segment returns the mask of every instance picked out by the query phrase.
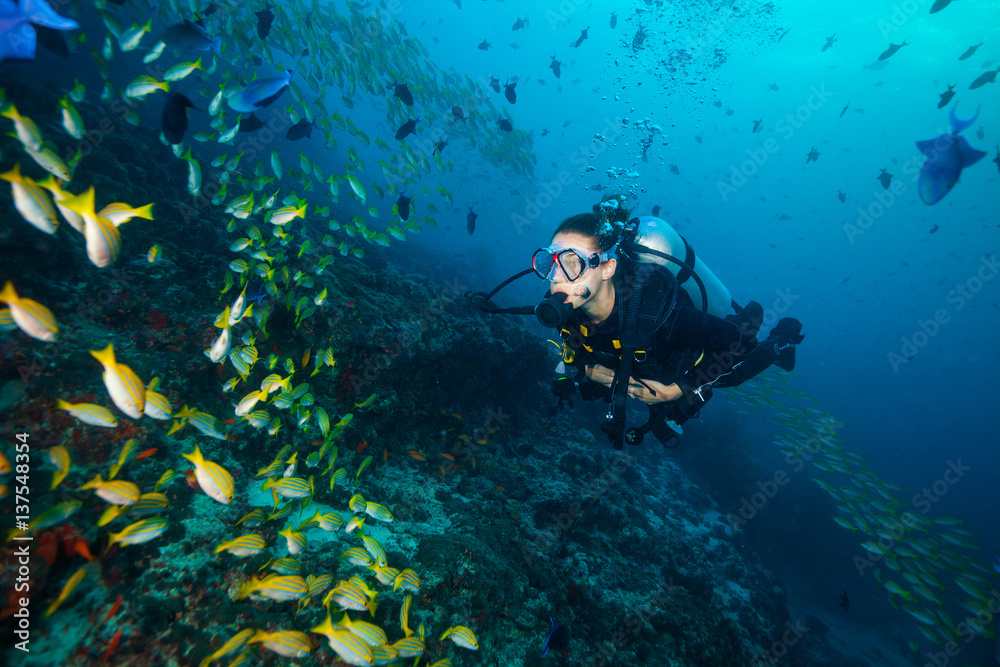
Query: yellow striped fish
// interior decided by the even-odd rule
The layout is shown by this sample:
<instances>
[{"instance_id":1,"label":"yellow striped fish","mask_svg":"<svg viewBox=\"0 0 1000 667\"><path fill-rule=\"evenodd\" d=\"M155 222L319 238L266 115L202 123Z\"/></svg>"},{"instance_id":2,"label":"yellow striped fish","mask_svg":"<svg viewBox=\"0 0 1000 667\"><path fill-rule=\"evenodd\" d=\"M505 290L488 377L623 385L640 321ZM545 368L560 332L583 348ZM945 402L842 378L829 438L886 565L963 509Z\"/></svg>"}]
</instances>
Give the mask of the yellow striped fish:
<instances>
[{"instance_id":1,"label":"yellow striped fish","mask_svg":"<svg viewBox=\"0 0 1000 667\"><path fill-rule=\"evenodd\" d=\"M11 186L15 207L24 219L39 230L49 234L55 234L59 224L55 208L47 193L39 184L29 177L21 175L19 164L15 163L11 170L0 174L0 178L11 183Z\"/></svg>"},{"instance_id":2,"label":"yellow striped fish","mask_svg":"<svg viewBox=\"0 0 1000 667\"><path fill-rule=\"evenodd\" d=\"M99 268L103 268L116 261L121 249L121 235L117 228L108 220L98 215L95 209L95 189L91 187L86 191L77 196L64 199L61 204L80 215L84 222L84 231L88 257L93 264Z\"/></svg>"},{"instance_id":3,"label":"yellow striped fish","mask_svg":"<svg viewBox=\"0 0 1000 667\"><path fill-rule=\"evenodd\" d=\"M414 657L418 657L422 655L425 649L423 640L415 635L411 635L392 644L392 648L396 650L400 658Z\"/></svg>"},{"instance_id":4,"label":"yellow striped fish","mask_svg":"<svg viewBox=\"0 0 1000 667\"><path fill-rule=\"evenodd\" d=\"M26 149L38 150L42 147L43 139L38 127L30 118L20 115L15 105L10 103L0 112L0 116L6 117L14 122L16 135L18 139Z\"/></svg>"},{"instance_id":5,"label":"yellow striped fish","mask_svg":"<svg viewBox=\"0 0 1000 667\"><path fill-rule=\"evenodd\" d=\"M290 555L296 555L306 550L307 542L306 534L299 532L295 532L290 525L283 531L279 531L278 535L285 537L288 551Z\"/></svg>"},{"instance_id":6,"label":"yellow striped fish","mask_svg":"<svg viewBox=\"0 0 1000 667\"><path fill-rule=\"evenodd\" d=\"M472 650L479 650L478 642L472 630L465 626L452 626L445 631L441 636L439 641L449 638L458 646Z\"/></svg>"},{"instance_id":7,"label":"yellow striped fish","mask_svg":"<svg viewBox=\"0 0 1000 667\"><path fill-rule=\"evenodd\" d=\"M408 591L419 594L420 590L420 579L414 570L408 568L399 572L393 583L393 590L394 592L401 587L406 591Z\"/></svg>"},{"instance_id":8,"label":"yellow striped fish","mask_svg":"<svg viewBox=\"0 0 1000 667\"><path fill-rule=\"evenodd\" d=\"M169 500L165 494L156 492L142 494L136 502L127 508L128 514L134 516L152 514L168 510L170 506Z\"/></svg>"},{"instance_id":9,"label":"yellow striped fish","mask_svg":"<svg viewBox=\"0 0 1000 667\"><path fill-rule=\"evenodd\" d=\"M194 450L191 454L183 454L183 456L195 465L195 475L201 489L210 497L223 504L229 504L234 496L234 481L232 475L219 464L205 460L196 444Z\"/></svg>"},{"instance_id":10,"label":"yellow striped fish","mask_svg":"<svg viewBox=\"0 0 1000 667\"><path fill-rule=\"evenodd\" d=\"M252 595L279 601L296 600L304 596L308 592L308 587L304 578L298 575L283 575L271 574L259 580L251 579L242 586L236 596L237 601Z\"/></svg>"},{"instance_id":11,"label":"yellow striped fish","mask_svg":"<svg viewBox=\"0 0 1000 667\"><path fill-rule=\"evenodd\" d=\"M129 438L125 443L119 455L117 462L111 465L108 478L110 480L114 479L119 471L126 463L132 459L136 452L138 441L134 438Z\"/></svg>"},{"instance_id":12,"label":"yellow striped fish","mask_svg":"<svg viewBox=\"0 0 1000 667\"><path fill-rule=\"evenodd\" d=\"M126 545L139 544L147 542L157 537L167 530L168 524L167 519L160 517L154 517L141 520L127 527L118 533L111 533L109 537L109 547L117 542Z\"/></svg>"},{"instance_id":13,"label":"yellow striped fish","mask_svg":"<svg viewBox=\"0 0 1000 667\"><path fill-rule=\"evenodd\" d=\"M311 639L306 633L292 630L285 630L273 632L266 632L262 630L257 630L248 641L247 644L261 643L268 649L284 657L297 658L305 657L313 648Z\"/></svg>"},{"instance_id":14,"label":"yellow striped fish","mask_svg":"<svg viewBox=\"0 0 1000 667\"><path fill-rule=\"evenodd\" d=\"M260 535L254 534L242 536L234 539L221 542L215 549L214 553L217 554L223 551L227 551L237 557L243 558L256 555L265 549L267 545L265 539Z\"/></svg>"},{"instance_id":15,"label":"yellow striped fish","mask_svg":"<svg viewBox=\"0 0 1000 667\"><path fill-rule=\"evenodd\" d=\"M370 646L346 629L339 629L333 625L329 612L323 623L311 629L312 632L325 636L328 640L330 646L346 664L362 667L370 667L374 664L372 652Z\"/></svg>"},{"instance_id":16,"label":"yellow striped fish","mask_svg":"<svg viewBox=\"0 0 1000 667\"><path fill-rule=\"evenodd\" d=\"M57 399L57 408L66 411L72 416L85 423L91 425L112 428L116 427L118 423L113 413L108 409L98 405L85 403L71 404L61 399Z\"/></svg>"},{"instance_id":17,"label":"yellow striped fish","mask_svg":"<svg viewBox=\"0 0 1000 667\"><path fill-rule=\"evenodd\" d=\"M56 600L45 610L44 617L48 617L56 611L83 579L87 573L85 566L79 570L67 581Z\"/></svg>"},{"instance_id":18,"label":"yellow striped fish","mask_svg":"<svg viewBox=\"0 0 1000 667\"><path fill-rule=\"evenodd\" d=\"M90 481L79 487L80 490L96 489L96 495L110 504L119 505L131 505L138 501L141 494L137 485L131 482L120 480L104 481L99 473Z\"/></svg>"},{"instance_id":19,"label":"yellow striped fish","mask_svg":"<svg viewBox=\"0 0 1000 667\"><path fill-rule=\"evenodd\" d=\"M50 461L55 465L57 469L54 475L50 486L50 490L56 488L64 479L70 470L71 466L71 458L67 449L62 445L52 447L47 450Z\"/></svg>"},{"instance_id":20,"label":"yellow striped fish","mask_svg":"<svg viewBox=\"0 0 1000 667\"><path fill-rule=\"evenodd\" d=\"M18 296L12 282L8 281L0 292L0 301L8 305L14 322L23 332L32 337L47 342L51 342L55 340L58 334L58 326L54 317L50 310L34 300Z\"/></svg>"},{"instance_id":21,"label":"yellow striped fish","mask_svg":"<svg viewBox=\"0 0 1000 667\"><path fill-rule=\"evenodd\" d=\"M114 404L124 413L134 419L141 419L145 403L145 387L136 374L127 366L116 361L113 346L110 342L107 347L102 350L92 350L90 354L101 363L104 368L103 378L105 385Z\"/></svg>"}]
</instances>

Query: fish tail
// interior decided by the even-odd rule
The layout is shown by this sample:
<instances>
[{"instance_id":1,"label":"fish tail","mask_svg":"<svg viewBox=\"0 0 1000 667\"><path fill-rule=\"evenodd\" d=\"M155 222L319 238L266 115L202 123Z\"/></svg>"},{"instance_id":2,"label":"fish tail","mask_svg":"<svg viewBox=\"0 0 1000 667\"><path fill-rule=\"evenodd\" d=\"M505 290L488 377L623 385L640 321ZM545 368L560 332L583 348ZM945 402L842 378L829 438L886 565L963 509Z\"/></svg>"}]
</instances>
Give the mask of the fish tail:
<instances>
[{"instance_id":1,"label":"fish tail","mask_svg":"<svg viewBox=\"0 0 1000 667\"><path fill-rule=\"evenodd\" d=\"M138 208L134 210L136 217L152 220L154 219L152 212L153 203L151 203L144 206Z\"/></svg>"},{"instance_id":2,"label":"fish tail","mask_svg":"<svg viewBox=\"0 0 1000 667\"><path fill-rule=\"evenodd\" d=\"M968 119L961 119L956 116L957 102L952 107L950 114L950 122L953 134L957 134L974 123L977 119L981 109L981 104L977 109L974 115Z\"/></svg>"}]
</instances>

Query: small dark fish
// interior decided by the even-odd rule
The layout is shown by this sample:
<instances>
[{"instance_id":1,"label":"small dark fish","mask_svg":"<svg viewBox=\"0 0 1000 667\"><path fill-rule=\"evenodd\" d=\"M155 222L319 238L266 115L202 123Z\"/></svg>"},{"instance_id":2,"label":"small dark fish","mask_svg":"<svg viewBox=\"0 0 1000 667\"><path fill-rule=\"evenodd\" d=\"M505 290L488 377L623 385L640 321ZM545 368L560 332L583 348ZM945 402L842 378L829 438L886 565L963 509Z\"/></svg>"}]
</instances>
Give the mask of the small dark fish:
<instances>
[{"instance_id":1,"label":"small dark fish","mask_svg":"<svg viewBox=\"0 0 1000 667\"><path fill-rule=\"evenodd\" d=\"M658 217L661 209L661 205L654 205L652 208L652 214L654 217Z\"/></svg>"},{"instance_id":2,"label":"small dark fish","mask_svg":"<svg viewBox=\"0 0 1000 667\"><path fill-rule=\"evenodd\" d=\"M413 97L406 84L397 84L393 83L394 91L393 95L401 100L402 103L408 106L413 106Z\"/></svg>"},{"instance_id":3,"label":"small dark fish","mask_svg":"<svg viewBox=\"0 0 1000 667\"><path fill-rule=\"evenodd\" d=\"M512 104L516 103L516 95L515 88L517 84L516 83L505 83L504 86L505 90L504 93L506 98L508 102Z\"/></svg>"},{"instance_id":4,"label":"small dark fish","mask_svg":"<svg viewBox=\"0 0 1000 667\"><path fill-rule=\"evenodd\" d=\"M461 0L453 0L454 4L456 5L458 9L462 9Z\"/></svg>"},{"instance_id":5,"label":"small dark fish","mask_svg":"<svg viewBox=\"0 0 1000 667\"><path fill-rule=\"evenodd\" d=\"M970 90L978 88L990 83L995 82L997 74L1000 73L1000 69L985 72L975 79L970 86Z\"/></svg>"},{"instance_id":6,"label":"small dark fish","mask_svg":"<svg viewBox=\"0 0 1000 667\"><path fill-rule=\"evenodd\" d=\"M720 108L722 107L722 103L721 100L716 100L713 102L713 106L717 107L715 108Z\"/></svg>"},{"instance_id":7,"label":"small dark fish","mask_svg":"<svg viewBox=\"0 0 1000 667\"><path fill-rule=\"evenodd\" d=\"M448 142L442 139L438 141L435 145L434 152L439 155L440 155L443 150L446 146Z\"/></svg>"},{"instance_id":8,"label":"small dark fish","mask_svg":"<svg viewBox=\"0 0 1000 667\"><path fill-rule=\"evenodd\" d=\"M752 132L757 133L761 131L762 127L763 119L759 119L752 122L754 123Z\"/></svg>"},{"instance_id":9,"label":"small dark fish","mask_svg":"<svg viewBox=\"0 0 1000 667\"><path fill-rule=\"evenodd\" d=\"M399 216L403 221L408 220L410 213L410 204L413 199L405 196L402 193L397 200L396 205Z\"/></svg>"},{"instance_id":10,"label":"small dark fish","mask_svg":"<svg viewBox=\"0 0 1000 667\"><path fill-rule=\"evenodd\" d=\"M513 128L511 123L509 119L502 119L498 121L498 125L503 131L507 132L511 132Z\"/></svg>"},{"instance_id":11,"label":"small dark fish","mask_svg":"<svg viewBox=\"0 0 1000 667\"><path fill-rule=\"evenodd\" d=\"M807 155L807 163L811 162L815 162L818 158L820 154L817 150L813 147Z\"/></svg>"},{"instance_id":12,"label":"small dark fish","mask_svg":"<svg viewBox=\"0 0 1000 667\"><path fill-rule=\"evenodd\" d=\"M890 43L889 48L884 51L878 58L877 60L882 61L887 59L896 53L899 49L910 44L905 39L903 43L899 44Z\"/></svg>"},{"instance_id":13,"label":"small dark fish","mask_svg":"<svg viewBox=\"0 0 1000 667\"><path fill-rule=\"evenodd\" d=\"M499 80L491 76L490 79L490 86L495 92L500 93L500 84Z\"/></svg>"},{"instance_id":14,"label":"small dark fish","mask_svg":"<svg viewBox=\"0 0 1000 667\"><path fill-rule=\"evenodd\" d=\"M772 84L768 84L768 91L779 91L779 86L775 83L770 83Z\"/></svg>"},{"instance_id":15,"label":"small dark fish","mask_svg":"<svg viewBox=\"0 0 1000 667\"><path fill-rule=\"evenodd\" d=\"M417 120L410 119L401 126L400 127L395 134L395 139L400 140L404 139L405 137L415 133L415 129L416 123L420 121L419 117Z\"/></svg>"},{"instance_id":16,"label":"small dark fish","mask_svg":"<svg viewBox=\"0 0 1000 667\"><path fill-rule=\"evenodd\" d=\"M839 117L843 117L847 110L848 110L850 103L849 101L845 106L840 113Z\"/></svg>"},{"instance_id":17,"label":"small dark fish","mask_svg":"<svg viewBox=\"0 0 1000 667\"><path fill-rule=\"evenodd\" d=\"M453 116L456 121L460 120L465 123L466 118L460 106L456 105L452 109Z\"/></svg>"},{"instance_id":18,"label":"small dark fish","mask_svg":"<svg viewBox=\"0 0 1000 667\"><path fill-rule=\"evenodd\" d=\"M846 202L846 193L844 193L838 189L837 197L842 203Z\"/></svg>"},{"instance_id":19,"label":"small dark fish","mask_svg":"<svg viewBox=\"0 0 1000 667\"><path fill-rule=\"evenodd\" d=\"M477 48L480 50L487 51L490 47L490 45L488 41L484 39L478 46Z\"/></svg>"},{"instance_id":20,"label":"small dark fish","mask_svg":"<svg viewBox=\"0 0 1000 667\"><path fill-rule=\"evenodd\" d=\"M699 135L694 136L695 140L698 144L702 144L703 142L702 137Z\"/></svg>"},{"instance_id":21,"label":"small dark fish","mask_svg":"<svg viewBox=\"0 0 1000 667\"><path fill-rule=\"evenodd\" d=\"M550 621L551 627L543 642L540 657L544 658L550 649L558 651L564 650L568 648L570 639L568 629L557 621L555 618L550 616Z\"/></svg>"},{"instance_id":22,"label":"small dark fish","mask_svg":"<svg viewBox=\"0 0 1000 667\"><path fill-rule=\"evenodd\" d=\"M674 174L674 175L678 175L680 174L678 166L676 164L672 164L670 167L670 172Z\"/></svg>"},{"instance_id":23,"label":"small dark fish","mask_svg":"<svg viewBox=\"0 0 1000 667\"><path fill-rule=\"evenodd\" d=\"M885 85L885 81L884 80L880 80L873 84L873 86L877 88L882 86Z\"/></svg>"},{"instance_id":24,"label":"small dark fish","mask_svg":"<svg viewBox=\"0 0 1000 667\"><path fill-rule=\"evenodd\" d=\"M42 46L49 52L61 58L69 58L69 50L68 45L61 31L36 24L31 24L35 31L36 42ZM5 38L9 39L13 39L13 35Z\"/></svg>"},{"instance_id":25,"label":"small dark fish","mask_svg":"<svg viewBox=\"0 0 1000 667\"><path fill-rule=\"evenodd\" d=\"M255 54L252 57L252 61L255 66L260 66L263 64L263 60L261 59L259 55Z\"/></svg>"},{"instance_id":26,"label":"small dark fish","mask_svg":"<svg viewBox=\"0 0 1000 667\"><path fill-rule=\"evenodd\" d=\"M307 57L309 54L310 53L308 48L304 48L301 54L301 57Z\"/></svg>"},{"instance_id":27,"label":"small dark fish","mask_svg":"<svg viewBox=\"0 0 1000 667\"><path fill-rule=\"evenodd\" d=\"M212 2L202 10L201 15L203 17L210 17L220 9L220 5L216 2Z\"/></svg>"},{"instance_id":28,"label":"small dark fish","mask_svg":"<svg viewBox=\"0 0 1000 667\"><path fill-rule=\"evenodd\" d=\"M545 137L546 136L550 133L548 129L547 128L543 128L543 130L540 135L541 137Z\"/></svg>"},{"instance_id":29,"label":"small dark fish","mask_svg":"<svg viewBox=\"0 0 1000 667\"><path fill-rule=\"evenodd\" d=\"M291 127L290 127L285 136L287 140L294 141L304 138L311 138L311 132L314 126L312 122L304 118L303 118Z\"/></svg>"},{"instance_id":30,"label":"small dark fish","mask_svg":"<svg viewBox=\"0 0 1000 667\"><path fill-rule=\"evenodd\" d=\"M983 140L985 137L985 131L984 129L981 125L976 132L976 136L979 140Z\"/></svg>"},{"instance_id":31,"label":"small dark fish","mask_svg":"<svg viewBox=\"0 0 1000 667\"><path fill-rule=\"evenodd\" d=\"M845 612L850 610L850 601L846 591L842 591L840 598L840 602L838 606L844 608Z\"/></svg>"},{"instance_id":32,"label":"small dark fish","mask_svg":"<svg viewBox=\"0 0 1000 667\"><path fill-rule=\"evenodd\" d=\"M617 24L617 17L616 12L612 11L610 19L610 27L611 29L615 29Z\"/></svg>"},{"instance_id":33,"label":"small dark fish","mask_svg":"<svg viewBox=\"0 0 1000 667\"><path fill-rule=\"evenodd\" d=\"M855 108L855 112L857 113L864 114L866 113L866 110L862 108Z\"/></svg>"},{"instance_id":34,"label":"small dark fish","mask_svg":"<svg viewBox=\"0 0 1000 667\"><path fill-rule=\"evenodd\" d=\"M882 169L880 174L877 178L880 182L884 189L889 189L893 175L888 173L886 169Z\"/></svg>"},{"instance_id":35,"label":"small dark fish","mask_svg":"<svg viewBox=\"0 0 1000 667\"><path fill-rule=\"evenodd\" d=\"M258 281L254 278L248 286L246 294L246 302L248 306L251 301L256 301L259 307L262 303L262 302L268 295L262 280Z\"/></svg>"},{"instance_id":36,"label":"small dark fish","mask_svg":"<svg viewBox=\"0 0 1000 667\"><path fill-rule=\"evenodd\" d=\"M938 224L934 224L929 231L929 234L933 234L937 232L939 230L939 226Z\"/></svg>"},{"instance_id":37,"label":"small dark fish","mask_svg":"<svg viewBox=\"0 0 1000 667\"><path fill-rule=\"evenodd\" d=\"M269 34L275 17L270 5L266 5L265 9L255 13L258 19L257 26L257 32L260 39L265 40Z\"/></svg>"},{"instance_id":38,"label":"small dark fish","mask_svg":"<svg viewBox=\"0 0 1000 667\"><path fill-rule=\"evenodd\" d=\"M516 22L515 22L510 30L515 31L520 30L528 25L528 20L526 16L524 19L518 18Z\"/></svg>"},{"instance_id":39,"label":"small dark fish","mask_svg":"<svg viewBox=\"0 0 1000 667\"><path fill-rule=\"evenodd\" d=\"M1000 170L1000 145L997 145L997 154L993 161L997 166L999 172Z\"/></svg>"},{"instance_id":40,"label":"small dark fish","mask_svg":"<svg viewBox=\"0 0 1000 667\"><path fill-rule=\"evenodd\" d=\"M478 216L473 210L471 206L469 206L469 212L467 215L467 230L470 237L475 231L476 220Z\"/></svg>"},{"instance_id":41,"label":"small dark fish","mask_svg":"<svg viewBox=\"0 0 1000 667\"><path fill-rule=\"evenodd\" d=\"M518 50L519 48L518 44L516 42L512 42L509 46L511 49Z\"/></svg>"},{"instance_id":42,"label":"small dark fish","mask_svg":"<svg viewBox=\"0 0 1000 667\"><path fill-rule=\"evenodd\" d=\"M734 115L734 109L726 107L728 108L725 110L725 114L728 116L730 116Z\"/></svg>"},{"instance_id":43,"label":"small dark fish","mask_svg":"<svg viewBox=\"0 0 1000 667\"><path fill-rule=\"evenodd\" d=\"M261 120L256 117L254 113L251 113L247 118L241 118L238 132L251 132L261 128L264 124Z\"/></svg>"},{"instance_id":44,"label":"small dark fish","mask_svg":"<svg viewBox=\"0 0 1000 667\"><path fill-rule=\"evenodd\" d=\"M792 219L787 214L783 213L778 217L780 218L778 219L782 221Z\"/></svg>"},{"instance_id":45,"label":"small dark fish","mask_svg":"<svg viewBox=\"0 0 1000 667\"><path fill-rule=\"evenodd\" d=\"M836 33L830 37L826 38L826 42L822 48L820 52L824 52L833 46L833 44L837 41L836 37Z\"/></svg>"},{"instance_id":46,"label":"small dark fish","mask_svg":"<svg viewBox=\"0 0 1000 667\"><path fill-rule=\"evenodd\" d=\"M789 33L791 29L785 29L779 36L777 40L778 43L783 40L784 37Z\"/></svg>"},{"instance_id":47,"label":"small dark fish","mask_svg":"<svg viewBox=\"0 0 1000 667\"><path fill-rule=\"evenodd\" d=\"M965 60L971 57L976 52L978 48L984 44L984 42L970 46L958 59L960 61Z\"/></svg>"},{"instance_id":48,"label":"small dark fish","mask_svg":"<svg viewBox=\"0 0 1000 667\"><path fill-rule=\"evenodd\" d=\"M591 185L589 189L593 191L603 191L606 187L601 184L596 184L592 186Z\"/></svg>"},{"instance_id":49,"label":"small dark fish","mask_svg":"<svg viewBox=\"0 0 1000 667\"><path fill-rule=\"evenodd\" d=\"M573 43L570 44L571 47L576 48L580 46L588 37L589 25L588 28L582 30L580 37Z\"/></svg>"},{"instance_id":50,"label":"small dark fish","mask_svg":"<svg viewBox=\"0 0 1000 667\"><path fill-rule=\"evenodd\" d=\"M186 108L195 108L191 100L182 94L176 93L169 93L162 112L161 127L165 139L171 144L180 144L188 127Z\"/></svg>"},{"instance_id":51,"label":"small dark fish","mask_svg":"<svg viewBox=\"0 0 1000 667\"><path fill-rule=\"evenodd\" d=\"M933 14L938 12L942 10L948 6L954 0L936 0L930 9L929 13Z\"/></svg>"},{"instance_id":52,"label":"small dark fish","mask_svg":"<svg viewBox=\"0 0 1000 667\"><path fill-rule=\"evenodd\" d=\"M560 78L561 74L561 62L557 60L555 56L551 56L551 62L549 68L553 71L556 78Z\"/></svg>"}]
</instances>

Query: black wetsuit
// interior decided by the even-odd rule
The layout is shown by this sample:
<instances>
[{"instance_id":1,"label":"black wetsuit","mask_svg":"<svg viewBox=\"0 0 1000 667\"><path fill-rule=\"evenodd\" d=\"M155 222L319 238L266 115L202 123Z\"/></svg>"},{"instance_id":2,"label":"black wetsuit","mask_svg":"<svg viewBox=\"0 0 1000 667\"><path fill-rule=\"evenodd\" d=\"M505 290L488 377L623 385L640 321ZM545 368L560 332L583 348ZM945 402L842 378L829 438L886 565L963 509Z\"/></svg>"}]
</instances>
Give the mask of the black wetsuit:
<instances>
[{"instance_id":1,"label":"black wetsuit","mask_svg":"<svg viewBox=\"0 0 1000 667\"><path fill-rule=\"evenodd\" d=\"M631 372L632 378L653 380L668 385L676 382L682 390L682 396L674 402L650 405L651 415L660 414L678 424L695 415L711 395L711 387L727 387L739 385L769 367L778 356L772 345L758 345L755 337L742 333L738 324L703 312L694 307L684 291L680 290L672 273L660 265L652 265L653 269L644 286L639 311L639 333L646 336L644 348L636 352ZM585 365L599 364L617 371L619 365L624 316L623 307L630 293L631 273L625 272L623 279L616 276L614 306L609 318L595 325L578 309L560 333L571 352L571 362L580 372L577 377L584 399L609 398L610 389L582 377Z\"/></svg>"}]
</instances>

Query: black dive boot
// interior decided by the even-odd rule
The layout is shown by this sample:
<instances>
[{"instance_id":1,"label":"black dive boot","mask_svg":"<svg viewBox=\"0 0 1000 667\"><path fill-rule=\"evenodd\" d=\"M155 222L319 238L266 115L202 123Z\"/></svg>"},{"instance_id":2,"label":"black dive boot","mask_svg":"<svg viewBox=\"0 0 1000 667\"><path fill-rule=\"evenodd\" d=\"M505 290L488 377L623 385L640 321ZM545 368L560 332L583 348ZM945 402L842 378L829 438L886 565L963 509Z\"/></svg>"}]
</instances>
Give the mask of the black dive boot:
<instances>
[{"instance_id":1,"label":"black dive boot","mask_svg":"<svg viewBox=\"0 0 1000 667\"><path fill-rule=\"evenodd\" d=\"M803 341L805 335L801 334L802 325L796 318L782 318L772 330L768 339L762 344L772 346L777 357L774 363L786 371L793 371L795 364L795 346Z\"/></svg>"}]
</instances>

